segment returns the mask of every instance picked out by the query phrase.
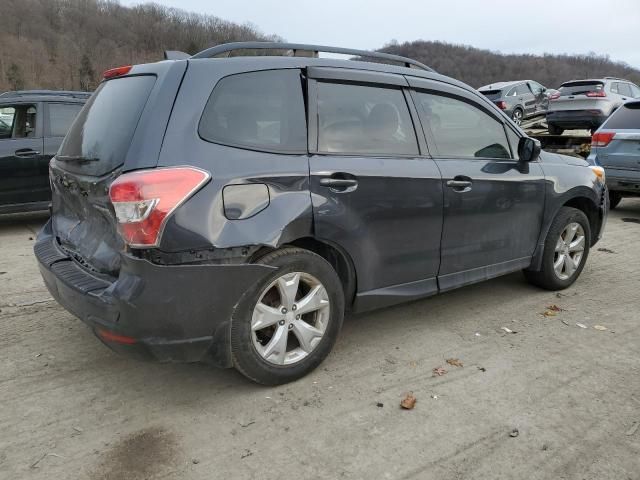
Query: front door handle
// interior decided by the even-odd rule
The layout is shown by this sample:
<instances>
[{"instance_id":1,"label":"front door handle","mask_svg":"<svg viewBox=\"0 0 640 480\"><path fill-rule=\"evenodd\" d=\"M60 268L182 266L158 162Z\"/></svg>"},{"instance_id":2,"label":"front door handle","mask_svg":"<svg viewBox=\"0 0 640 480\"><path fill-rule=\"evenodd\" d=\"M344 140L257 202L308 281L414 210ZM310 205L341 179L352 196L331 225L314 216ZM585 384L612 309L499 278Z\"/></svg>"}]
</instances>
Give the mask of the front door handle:
<instances>
[{"instance_id":1,"label":"front door handle","mask_svg":"<svg viewBox=\"0 0 640 480\"><path fill-rule=\"evenodd\" d=\"M24 148L26 149L19 149L14 152L15 156L18 157L23 158L32 157L40 154L40 152L32 149Z\"/></svg>"},{"instance_id":2,"label":"front door handle","mask_svg":"<svg viewBox=\"0 0 640 480\"><path fill-rule=\"evenodd\" d=\"M357 186L357 180L352 179L332 178L322 178L319 185L332 188L342 188L353 187Z\"/></svg>"},{"instance_id":3,"label":"front door handle","mask_svg":"<svg viewBox=\"0 0 640 480\"><path fill-rule=\"evenodd\" d=\"M472 181L469 177L463 176L456 176L451 180L447 180L446 185L451 188L456 192L463 193L471 191L472 187Z\"/></svg>"}]
</instances>

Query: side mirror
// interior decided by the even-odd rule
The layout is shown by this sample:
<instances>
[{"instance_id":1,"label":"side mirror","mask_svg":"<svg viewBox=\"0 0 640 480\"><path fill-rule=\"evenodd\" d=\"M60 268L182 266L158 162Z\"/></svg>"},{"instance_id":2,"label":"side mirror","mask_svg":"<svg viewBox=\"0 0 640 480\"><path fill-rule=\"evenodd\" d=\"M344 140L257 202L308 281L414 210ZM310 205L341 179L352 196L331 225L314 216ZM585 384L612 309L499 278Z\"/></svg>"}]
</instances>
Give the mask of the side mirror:
<instances>
[{"instance_id":1,"label":"side mirror","mask_svg":"<svg viewBox=\"0 0 640 480\"><path fill-rule=\"evenodd\" d=\"M518 153L520 161L525 162L530 162L536 160L539 156L541 149L541 145L539 141L528 137L523 137L519 139L518 149Z\"/></svg>"}]
</instances>

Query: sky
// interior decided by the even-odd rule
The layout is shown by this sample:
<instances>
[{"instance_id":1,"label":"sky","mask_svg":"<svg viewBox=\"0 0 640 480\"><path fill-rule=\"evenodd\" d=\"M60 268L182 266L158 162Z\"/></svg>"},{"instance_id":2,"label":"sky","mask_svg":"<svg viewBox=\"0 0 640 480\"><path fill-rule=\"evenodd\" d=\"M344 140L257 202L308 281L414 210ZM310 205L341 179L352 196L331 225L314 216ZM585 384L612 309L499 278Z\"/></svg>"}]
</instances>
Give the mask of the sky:
<instances>
[{"instance_id":1,"label":"sky","mask_svg":"<svg viewBox=\"0 0 640 480\"><path fill-rule=\"evenodd\" d=\"M394 39L400 42L416 40L436 40L507 53L572 53L609 55L612 60L623 61L640 70L640 0L531 0L527 1L489 0L329 0L304 1L276 0L152 0L157 3L190 11L209 14L239 23L250 23L266 34L276 34L291 42L308 43L364 49L377 49ZM123 5L147 3L135 0L120 0Z\"/></svg>"}]
</instances>

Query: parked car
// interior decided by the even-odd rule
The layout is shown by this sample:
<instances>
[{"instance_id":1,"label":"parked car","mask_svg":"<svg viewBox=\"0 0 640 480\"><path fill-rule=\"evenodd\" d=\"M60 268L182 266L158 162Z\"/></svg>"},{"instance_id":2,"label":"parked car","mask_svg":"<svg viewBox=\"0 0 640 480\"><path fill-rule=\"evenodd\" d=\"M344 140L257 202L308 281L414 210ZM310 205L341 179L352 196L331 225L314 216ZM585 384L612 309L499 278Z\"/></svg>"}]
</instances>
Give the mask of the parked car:
<instances>
[{"instance_id":1,"label":"parked car","mask_svg":"<svg viewBox=\"0 0 640 480\"><path fill-rule=\"evenodd\" d=\"M594 164L603 166L605 170L611 208L615 208L625 196L640 196L640 101L629 101L618 108L593 135L591 151L588 160Z\"/></svg>"},{"instance_id":2,"label":"parked car","mask_svg":"<svg viewBox=\"0 0 640 480\"><path fill-rule=\"evenodd\" d=\"M549 133L553 135L561 135L565 129L588 129L594 132L609 116L615 110L628 100L640 97L640 87L626 80L612 77L605 77L600 79L572 80L561 85L558 94L550 97L549 110L546 117Z\"/></svg>"},{"instance_id":3,"label":"parked car","mask_svg":"<svg viewBox=\"0 0 640 480\"><path fill-rule=\"evenodd\" d=\"M85 92L53 91L36 90L7 92L0 95L0 214L40 210L47 210L51 197L48 170L49 161L58 149L70 125L90 94Z\"/></svg>"},{"instance_id":4,"label":"parked car","mask_svg":"<svg viewBox=\"0 0 640 480\"><path fill-rule=\"evenodd\" d=\"M517 125L521 125L522 121L527 119L545 114L548 107L548 98L546 94L546 87L537 82L530 80L521 80L517 81L501 82L480 87L478 90L489 99L493 102L511 118Z\"/></svg>"},{"instance_id":5,"label":"parked car","mask_svg":"<svg viewBox=\"0 0 640 480\"><path fill-rule=\"evenodd\" d=\"M46 286L58 302L89 325L105 344L120 352L168 361L203 361L237 369L255 382L277 384L297 379L318 366L333 348L346 312L360 312L428 296L522 269L530 282L553 291L571 286L583 269L590 249L600 238L608 209L603 169L578 158L546 153L482 94L409 58L373 52L295 44L249 42L215 46L187 59L111 69L72 126L50 167L53 190L52 217L37 237L35 251ZM400 63L405 66L304 56L267 56L224 58L237 49L339 53Z\"/></svg>"}]
</instances>

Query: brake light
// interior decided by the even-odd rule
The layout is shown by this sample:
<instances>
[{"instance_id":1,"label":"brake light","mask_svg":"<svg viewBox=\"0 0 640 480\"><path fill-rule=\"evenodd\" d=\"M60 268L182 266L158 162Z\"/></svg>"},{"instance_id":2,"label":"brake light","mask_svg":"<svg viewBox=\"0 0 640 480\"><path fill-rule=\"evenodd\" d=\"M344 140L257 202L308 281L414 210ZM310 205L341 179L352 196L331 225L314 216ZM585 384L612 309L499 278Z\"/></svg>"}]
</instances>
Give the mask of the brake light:
<instances>
[{"instance_id":1,"label":"brake light","mask_svg":"<svg viewBox=\"0 0 640 480\"><path fill-rule=\"evenodd\" d=\"M507 109L507 105L505 101L500 101L496 102L496 104L501 110L505 110Z\"/></svg>"},{"instance_id":2,"label":"brake light","mask_svg":"<svg viewBox=\"0 0 640 480\"><path fill-rule=\"evenodd\" d=\"M615 136L615 132L597 132L593 134L591 146L594 147L604 147L608 145L612 140Z\"/></svg>"},{"instance_id":3,"label":"brake light","mask_svg":"<svg viewBox=\"0 0 640 480\"><path fill-rule=\"evenodd\" d=\"M549 96L549 100L557 100L560 96L560 92L555 92Z\"/></svg>"},{"instance_id":4,"label":"brake light","mask_svg":"<svg viewBox=\"0 0 640 480\"><path fill-rule=\"evenodd\" d=\"M586 93L586 96L589 97L606 97L606 93L602 90L598 90L600 91L590 91Z\"/></svg>"},{"instance_id":5,"label":"brake light","mask_svg":"<svg viewBox=\"0 0 640 480\"><path fill-rule=\"evenodd\" d=\"M127 66L122 66L106 70L103 74L103 78L105 79L109 79L120 76L128 74L132 68L131 64Z\"/></svg>"},{"instance_id":6,"label":"brake light","mask_svg":"<svg viewBox=\"0 0 640 480\"><path fill-rule=\"evenodd\" d=\"M121 175L110 186L109 195L115 211L118 222L119 231L124 240L129 246L141 248L158 246L163 229L170 215L208 181L210 177L209 173L193 167L173 167L137 171Z\"/></svg>"}]
</instances>

